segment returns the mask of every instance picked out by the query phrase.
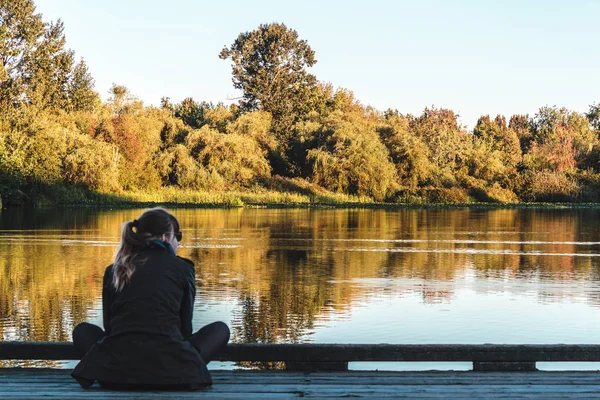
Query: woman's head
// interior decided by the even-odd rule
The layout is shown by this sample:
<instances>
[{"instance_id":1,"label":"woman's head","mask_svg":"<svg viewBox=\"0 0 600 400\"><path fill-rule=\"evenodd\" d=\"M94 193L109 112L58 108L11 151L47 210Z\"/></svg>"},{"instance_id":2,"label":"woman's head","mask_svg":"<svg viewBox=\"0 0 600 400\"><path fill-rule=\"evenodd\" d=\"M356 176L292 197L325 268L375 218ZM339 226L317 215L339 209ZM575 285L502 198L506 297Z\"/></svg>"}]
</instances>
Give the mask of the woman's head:
<instances>
[{"instance_id":1,"label":"woman's head","mask_svg":"<svg viewBox=\"0 0 600 400\"><path fill-rule=\"evenodd\" d=\"M171 214L162 208L153 208L143 212L139 218L133 221L126 223L124 229L124 233L131 233L134 235L123 235L122 240L129 239L132 244L137 242L144 247L149 242L155 240L159 240L167 242L171 245L176 252L178 245L178 241L176 237L181 234L178 220ZM127 227L128 223L132 226Z\"/></svg>"},{"instance_id":2,"label":"woman's head","mask_svg":"<svg viewBox=\"0 0 600 400\"><path fill-rule=\"evenodd\" d=\"M154 241L163 241L169 243L176 253L181 238L181 234L178 220L171 214L162 208L155 208L144 211L138 219L124 223L123 226L120 246L115 256L113 282L116 289L120 290L127 284L128 284L135 269L134 260L138 253Z\"/></svg>"}]
</instances>

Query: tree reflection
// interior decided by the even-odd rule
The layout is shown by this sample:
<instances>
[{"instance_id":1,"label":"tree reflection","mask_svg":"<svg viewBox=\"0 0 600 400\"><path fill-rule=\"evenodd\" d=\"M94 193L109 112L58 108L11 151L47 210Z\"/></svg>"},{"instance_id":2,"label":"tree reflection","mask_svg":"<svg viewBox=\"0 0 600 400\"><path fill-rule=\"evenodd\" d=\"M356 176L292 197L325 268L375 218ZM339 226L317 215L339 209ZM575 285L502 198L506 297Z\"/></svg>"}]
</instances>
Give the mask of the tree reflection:
<instances>
[{"instance_id":1,"label":"tree reflection","mask_svg":"<svg viewBox=\"0 0 600 400\"><path fill-rule=\"evenodd\" d=\"M516 294L537 289L540 301L558 302L575 294L561 285L553 285L541 290L527 284L542 282L598 282L598 260L585 254L597 252L598 245L580 243L600 241L594 223L598 218L597 210L468 210L401 210L221 209L174 209L184 231L181 254L196 262L198 291L197 306L201 313L215 305L233 304L231 314L219 316L231 323L234 342L310 342L313 333L334 316L350 316L354 306L368 303L375 296L403 296L418 293L423 303L451 302L456 295L452 282L473 279L495 284L474 286L478 294L497 290ZM112 258L118 241L121 223L138 217L140 210L68 210L49 210L3 211L0 215L0 286L1 340L69 341L73 325L86 320L98 321L102 274ZM594 290L583 294L587 303L600 304ZM524 284L511 285L515 280Z\"/></svg>"}]
</instances>

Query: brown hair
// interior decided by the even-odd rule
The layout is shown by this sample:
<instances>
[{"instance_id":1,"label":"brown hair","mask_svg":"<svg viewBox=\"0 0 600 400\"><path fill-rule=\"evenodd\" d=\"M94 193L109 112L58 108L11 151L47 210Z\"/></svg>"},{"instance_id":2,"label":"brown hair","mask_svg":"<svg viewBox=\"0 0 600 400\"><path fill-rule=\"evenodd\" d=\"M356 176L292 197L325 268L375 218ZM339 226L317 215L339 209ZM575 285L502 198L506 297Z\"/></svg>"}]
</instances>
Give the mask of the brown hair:
<instances>
[{"instance_id":1,"label":"brown hair","mask_svg":"<svg viewBox=\"0 0 600 400\"><path fill-rule=\"evenodd\" d=\"M130 281L135 269L135 261L140 251L144 249L149 241L156 240L160 240L163 234L174 233L179 232L180 228L179 223L174 216L162 208L155 208L144 211L137 220L130 221L123 224L121 240L120 246L116 253L113 270L113 284L117 291L122 290Z\"/></svg>"}]
</instances>

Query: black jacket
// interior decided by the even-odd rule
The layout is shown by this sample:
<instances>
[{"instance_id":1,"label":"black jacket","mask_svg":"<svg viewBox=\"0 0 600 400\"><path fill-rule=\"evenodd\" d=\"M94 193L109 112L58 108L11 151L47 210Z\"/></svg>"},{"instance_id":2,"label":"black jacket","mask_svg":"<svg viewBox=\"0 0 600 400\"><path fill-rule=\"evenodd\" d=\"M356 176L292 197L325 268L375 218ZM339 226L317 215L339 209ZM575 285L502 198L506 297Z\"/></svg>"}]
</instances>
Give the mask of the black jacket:
<instances>
[{"instance_id":1,"label":"black jacket","mask_svg":"<svg viewBox=\"0 0 600 400\"><path fill-rule=\"evenodd\" d=\"M189 260L177 257L161 246L151 246L139 255L130 283L117 293L112 283L112 264L107 268L104 275L102 296L104 328L107 336L93 346L85 355L72 372L72 376L96 380L102 383L137 385L181 385L197 388L211 383L211 377L201 356L188 340L192 333L192 315L196 289L194 264Z\"/></svg>"}]
</instances>

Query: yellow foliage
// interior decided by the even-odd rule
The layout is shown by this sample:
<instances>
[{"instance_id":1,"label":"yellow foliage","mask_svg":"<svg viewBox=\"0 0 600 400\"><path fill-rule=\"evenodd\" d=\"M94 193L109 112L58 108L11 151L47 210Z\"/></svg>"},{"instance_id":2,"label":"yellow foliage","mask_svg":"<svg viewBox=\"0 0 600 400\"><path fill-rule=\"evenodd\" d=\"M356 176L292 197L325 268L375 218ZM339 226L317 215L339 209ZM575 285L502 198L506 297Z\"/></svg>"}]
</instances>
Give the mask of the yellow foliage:
<instances>
[{"instance_id":1,"label":"yellow foliage","mask_svg":"<svg viewBox=\"0 0 600 400\"><path fill-rule=\"evenodd\" d=\"M223 134L205 125L200 129L190 132L186 140L186 147L191 150L192 156L208 171L221 177L230 187L241 186L248 186L259 178L269 178L271 173L269 164L265 157L263 152L255 138L238 134Z\"/></svg>"}]
</instances>

